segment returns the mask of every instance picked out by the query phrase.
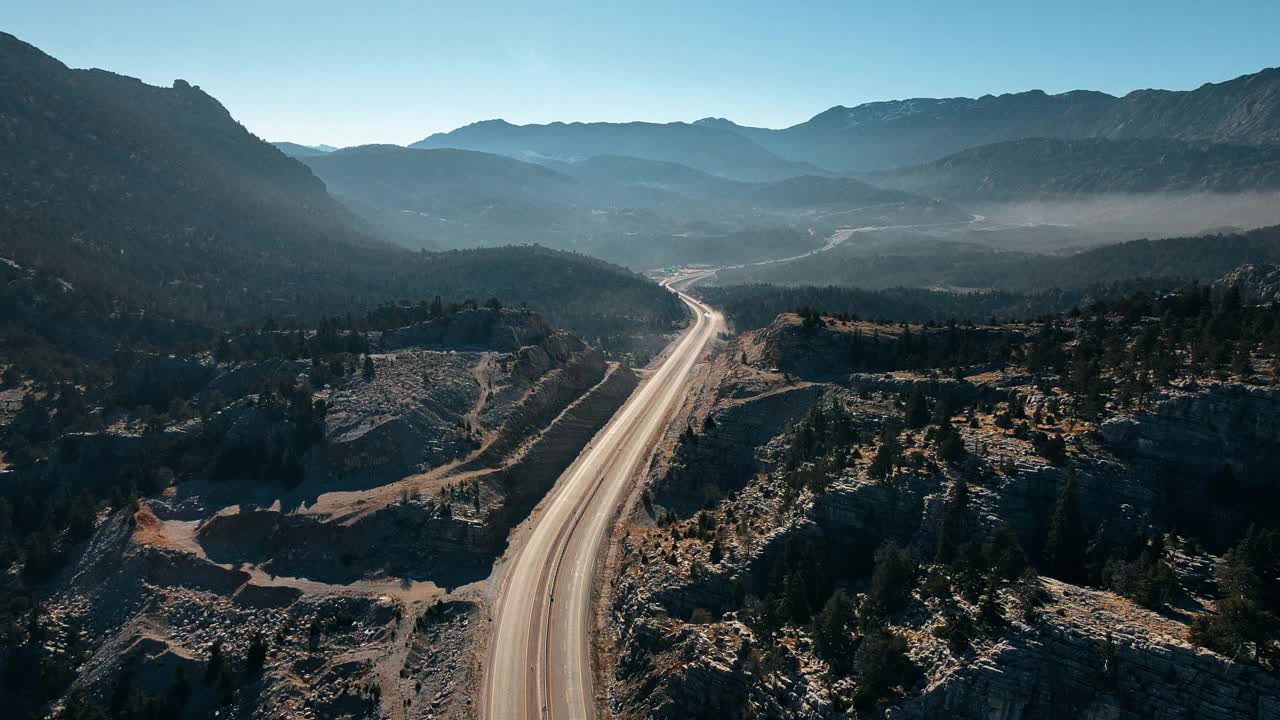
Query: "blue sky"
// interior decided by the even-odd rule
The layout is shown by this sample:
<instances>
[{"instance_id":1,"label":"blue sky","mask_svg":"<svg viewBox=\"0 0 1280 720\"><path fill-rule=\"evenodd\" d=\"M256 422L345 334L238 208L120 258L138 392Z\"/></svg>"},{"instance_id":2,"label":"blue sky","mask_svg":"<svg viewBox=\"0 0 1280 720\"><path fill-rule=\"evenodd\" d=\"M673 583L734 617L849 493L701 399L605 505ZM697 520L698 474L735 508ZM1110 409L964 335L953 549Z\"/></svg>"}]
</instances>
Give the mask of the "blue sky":
<instances>
[{"instance_id":1,"label":"blue sky","mask_svg":"<svg viewBox=\"0 0 1280 720\"><path fill-rule=\"evenodd\" d=\"M1188 89L1280 64L1280 2L1080 0L1045 9L1040 2L719 2L416 2L299 2L276 0L207 2L6 0L2 28L74 67L100 67L165 86L180 77L206 88L252 131L268 139L343 145L371 142L409 143L434 132L497 116L516 122L649 120L663 122L721 115L745 124L780 127L798 123L833 105L909 97L977 95L1039 88L1052 93L1085 87L1120 94L1138 88Z\"/></svg>"}]
</instances>

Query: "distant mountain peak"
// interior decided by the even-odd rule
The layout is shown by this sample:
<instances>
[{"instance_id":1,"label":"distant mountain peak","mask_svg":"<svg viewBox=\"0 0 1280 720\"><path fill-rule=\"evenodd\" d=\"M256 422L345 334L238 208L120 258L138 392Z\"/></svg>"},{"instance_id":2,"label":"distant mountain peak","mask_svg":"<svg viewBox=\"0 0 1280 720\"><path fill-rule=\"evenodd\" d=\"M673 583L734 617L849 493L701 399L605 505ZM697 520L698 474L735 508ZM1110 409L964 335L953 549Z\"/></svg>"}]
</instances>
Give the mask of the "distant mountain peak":
<instances>
[{"instance_id":1,"label":"distant mountain peak","mask_svg":"<svg viewBox=\"0 0 1280 720\"><path fill-rule=\"evenodd\" d=\"M725 129L736 129L740 127L738 124L726 118L720 117L705 117L695 121L691 124L697 126Z\"/></svg>"},{"instance_id":2,"label":"distant mountain peak","mask_svg":"<svg viewBox=\"0 0 1280 720\"><path fill-rule=\"evenodd\" d=\"M339 149L332 146L324 145L311 146L285 141L276 141L271 143L278 149L285 154L295 158L302 158L331 153Z\"/></svg>"}]
</instances>

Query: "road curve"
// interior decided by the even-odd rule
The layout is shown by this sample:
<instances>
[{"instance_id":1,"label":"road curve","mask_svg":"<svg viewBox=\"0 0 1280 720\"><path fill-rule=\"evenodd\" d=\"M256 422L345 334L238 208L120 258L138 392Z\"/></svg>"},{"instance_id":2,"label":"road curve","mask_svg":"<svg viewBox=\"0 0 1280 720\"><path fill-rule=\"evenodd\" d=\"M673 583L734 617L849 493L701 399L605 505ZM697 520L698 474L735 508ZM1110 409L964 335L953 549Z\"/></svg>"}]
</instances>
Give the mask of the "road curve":
<instances>
[{"instance_id":1,"label":"road curve","mask_svg":"<svg viewBox=\"0 0 1280 720\"><path fill-rule=\"evenodd\" d=\"M590 720L596 716L589 635L592 630L591 601L596 561L606 541L612 521L688 389L690 372L724 324L720 314L681 291L701 274L683 274L662 283L679 294L694 315L694 321L672 346L665 360L638 388L558 481L533 520L523 547L507 561L498 589L481 703L483 716L489 720L544 718Z\"/></svg>"}]
</instances>

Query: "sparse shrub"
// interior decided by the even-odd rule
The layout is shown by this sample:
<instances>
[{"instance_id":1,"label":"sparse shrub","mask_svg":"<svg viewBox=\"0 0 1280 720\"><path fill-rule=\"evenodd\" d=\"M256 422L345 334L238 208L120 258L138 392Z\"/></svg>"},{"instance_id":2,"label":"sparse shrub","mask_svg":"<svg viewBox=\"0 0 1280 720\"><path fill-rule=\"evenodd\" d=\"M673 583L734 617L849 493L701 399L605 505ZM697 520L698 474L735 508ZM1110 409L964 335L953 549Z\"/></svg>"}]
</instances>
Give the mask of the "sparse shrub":
<instances>
[{"instance_id":1,"label":"sparse shrub","mask_svg":"<svg viewBox=\"0 0 1280 720\"><path fill-rule=\"evenodd\" d=\"M1029 624L1035 622L1038 618L1039 610L1044 604L1046 597L1039 576L1032 567L1027 567L1014 589L1015 594L1020 608L1023 621Z\"/></svg>"},{"instance_id":2,"label":"sparse shrub","mask_svg":"<svg viewBox=\"0 0 1280 720\"><path fill-rule=\"evenodd\" d=\"M977 628L972 618L964 610L950 609L946 612L944 622L935 629L934 634L945 642L952 653L959 654L967 650L977 635Z\"/></svg>"},{"instance_id":3,"label":"sparse shrub","mask_svg":"<svg viewBox=\"0 0 1280 720\"><path fill-rule=\"evenodd\" d=\"M978 619L981 624L989 629L998 629L1008 624L1003 607L994 588L989 588L979 604L978 613Z\"/></svg>"},{"instance_id":4,"label":"sparse shrub","mask_svg":"<svg viewBox=\"0 0 1280 720\"><path fill-rule=\"evenodd\" d=\"M1037 453L1055 465L1061 465L1067 461L1066 444L1061 435L1054 433L1046 433L1037 431L1031 435L1033 446Z\"/></svg>"}]
</instances>

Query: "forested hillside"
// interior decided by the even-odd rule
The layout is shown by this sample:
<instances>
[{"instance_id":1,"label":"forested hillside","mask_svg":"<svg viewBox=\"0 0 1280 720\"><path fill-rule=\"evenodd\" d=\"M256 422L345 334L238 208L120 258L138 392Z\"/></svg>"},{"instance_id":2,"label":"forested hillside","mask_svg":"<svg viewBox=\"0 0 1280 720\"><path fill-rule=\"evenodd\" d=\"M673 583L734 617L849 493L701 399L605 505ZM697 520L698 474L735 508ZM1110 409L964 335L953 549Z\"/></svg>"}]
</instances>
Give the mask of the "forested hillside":
<instances>
[{"instance_id":1,"label":"forested hillside","mask_svg":"<svg viewBox=\"0 0 1280 720\"><path fill-rule=\"evenodd\" d=\"M525 302L591 337L622 336L635 331L665 330L683 312L669 293L636 275L584 257L524 247L444 256L410 252L375 239L361 221L335 201L307 167L249 133L213 98L182 80L165 89L99 70L73 70L12 36L1 35L0 44L0 154L15 160L0 166L0 257L42 277L57 278L83 308L82 316L163 318L210 329L269 319L298 322L365 310L389 301L417 301L439 295L458 302L495 295L508 304ZM6 296L6 318L16 318L23 305Z\"/></svg>"},{"instance_id":2,"label":"forested hillside","mask_svg":"<svg viewBox=\"0 0 1280 720\"><path fill-rule=\"evenodd\" d=\"M1106 246L1066 256L1014 256L988 267L972 267L949 277L954 284L966 287L996 287L1008 290L1032 290L1049 287L1085 287L1099 283L1110 283L1136 279L1162 278L1204 282L1212 280L1241 265L1251 263L1274 263L1280 259L1280 227L1267 227L1243 233L1149 240L1145 239Z\"/></svg>"},{"instance_id":3,"label":"forested hillside","mask_svg":"<svg viewBox=\"0 0 1280 720\"><path fill-rule=\"evenodd\" d=\"M1140 288L1161 288L1171 286L1169 282L1150 281L1120 283L1079 288L1021 292L994 291L988 292L951 292L921 288L893 288L873 291L841 286L788 286L757 284L698 287L697 292L709 303L721 309L737 331L748 331L766 326L782 313L815 311L835 316L889 323L936 323L954 321L985 322L994 317L1006 320L1029 318L1065 311L1073 307L1124 295Z\"/></svg>"}]
</instances>

